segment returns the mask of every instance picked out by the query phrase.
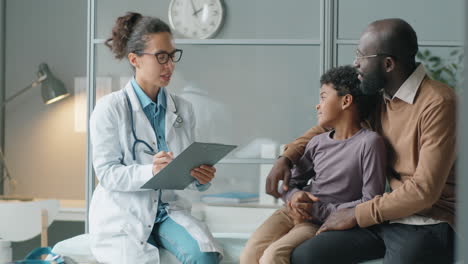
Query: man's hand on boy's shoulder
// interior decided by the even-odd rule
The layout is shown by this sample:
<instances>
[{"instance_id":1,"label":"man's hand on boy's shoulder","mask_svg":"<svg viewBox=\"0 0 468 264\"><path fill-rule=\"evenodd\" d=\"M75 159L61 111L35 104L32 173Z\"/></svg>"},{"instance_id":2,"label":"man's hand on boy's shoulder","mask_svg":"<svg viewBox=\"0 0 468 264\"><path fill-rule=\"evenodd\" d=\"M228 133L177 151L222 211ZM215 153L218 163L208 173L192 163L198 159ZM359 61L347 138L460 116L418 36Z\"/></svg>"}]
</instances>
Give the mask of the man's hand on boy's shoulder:
<instances>
[{"instance_id":1,"label":"man's hand on boy's shoulder","mask_svg":"<svg viewBox=\"0 0 468 264\"><path fill-rule=\"evenodd\" d=\"M269 173L266 180L266 193L273 196L277 198L282 197L278 190L278 185L280 180L283 180L283 190L288 192L288 186L291 175L291 171L292 163L287 157L279 157L276 161L273 167Z\"/></svg>"},{"instance_id":2,"label":"man's hand on boy's shoulder","mask_svg":"<svg viewBox=\"0 0 468 264\"><path fill-rule=\"evenodd\" d=\"M355 214L355 209L354 207L352 208L347 208L338 210L331 214L330 215L318 230L316 235L320 234L322 232L336 230L345 230L350 229L356 226L357 226L357 220Z\"/></svg>"}]
</instances>

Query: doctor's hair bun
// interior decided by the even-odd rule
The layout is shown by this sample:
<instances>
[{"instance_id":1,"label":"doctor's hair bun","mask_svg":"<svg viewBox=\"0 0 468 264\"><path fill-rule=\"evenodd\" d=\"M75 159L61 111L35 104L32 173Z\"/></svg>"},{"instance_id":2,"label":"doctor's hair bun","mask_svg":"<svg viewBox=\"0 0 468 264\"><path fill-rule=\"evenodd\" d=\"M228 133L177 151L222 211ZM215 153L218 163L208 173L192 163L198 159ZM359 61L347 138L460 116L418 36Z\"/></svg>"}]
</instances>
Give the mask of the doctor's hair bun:
<instances>
[{"instance_id":1,"label":"doctor's hair bun","mask_svg":"<svg viewBox=\"0 0 468 264\"><path fill-rule=\"evenodd\" d=\"M118 18L112 30L112 36L105 41L105 45L111 49L117 59L121 59L127 55L126 51L127 49L127 43L130 37L135 26L138 22L143 16L141 14L133 12L127 12L127 14Z\"/></svg>"},{"instance_id":2,"label":"doctor's hair bun","mask_svg":"<svg viewBox=\"0 0 468 264\"><path fill-rule=\"evenodd\" d=\"M163 21L158 18L145 16L135 12L127 12L127 14L118 18L112 30L112 37L111 37L105 41L105 45L109 47L117 59L122 59L132 52L143 52L146 46L147 35L163 32L167 32L172 34L169 26Z\"/></svg>"}]
</instances>

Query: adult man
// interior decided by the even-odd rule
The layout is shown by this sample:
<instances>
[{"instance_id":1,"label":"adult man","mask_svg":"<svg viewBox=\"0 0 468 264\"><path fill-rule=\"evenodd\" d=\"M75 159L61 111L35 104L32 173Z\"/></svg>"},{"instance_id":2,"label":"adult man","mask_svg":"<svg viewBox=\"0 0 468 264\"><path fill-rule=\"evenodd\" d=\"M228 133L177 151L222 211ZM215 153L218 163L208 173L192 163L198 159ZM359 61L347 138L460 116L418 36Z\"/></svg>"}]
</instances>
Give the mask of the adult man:
<instances>
[{"instance_id":1,"label":"adult man","mask_svg":"<svg viewBox=\"0 0 468 264\"><path fill-rule=\"evenodd\" d=\"M418 48L416 33L411 26L401 19L386 19L376 21L370 24L361 36L356 53L355 65L360 73L361 87L363 91L370 94L382 91L383 95L378 110L371 123L374 129L382 135L393 150L390 172L388 178L392 191L355 207L337 211L328 218L319 230L320 235L305 242L296 248L291 257L292 263L353 263L365 260L384 257L384 263L451 263L453 259L453 232L455 199L454 195L455 183L454 171L455 167L455 106L456 96L451 88L428 77L422 65L416 65L415 58ZM278 159L267 179L267 193L277 196L278 181L283 179L286 190L290 175L289 167L303 154L305 144L314 136L325 131L322 127L314 127L288 146L282 157ZM312 201L302 196L302 200L295 202L296 206L310 210Z\"/></svg>"}]
</instances>

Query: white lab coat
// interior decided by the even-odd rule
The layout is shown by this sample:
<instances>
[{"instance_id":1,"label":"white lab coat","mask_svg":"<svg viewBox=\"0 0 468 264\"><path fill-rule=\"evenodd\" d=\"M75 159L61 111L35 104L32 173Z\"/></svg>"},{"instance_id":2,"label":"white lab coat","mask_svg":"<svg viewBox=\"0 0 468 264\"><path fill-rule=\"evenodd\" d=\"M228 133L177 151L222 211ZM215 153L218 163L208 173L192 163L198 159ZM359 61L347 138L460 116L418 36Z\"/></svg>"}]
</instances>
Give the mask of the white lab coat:
<instances>
[{"instance_id":1,"label":"white lab coat","mask_svg":"<svg viewBox=\"0 0 468 264\"><path fill-rule=\"evenodd\" d=\"M136 162L132 156L133 138L128 106L123 89L112 93L100 99L93 112L90 122L90 128L94 169L99 182L93 194L89 215L89 226L92 239L91 246L92 252L100 263L159 263L159 254L158 249L147 242L153 227L158 206L158 191L152 190L140 190L141 186L152 177L152 156L143 152L146 147L142 144L137 144L136 151ZM166 141L169 149L176 156L182 152L193 140L195 120L191 104L182 98L166 92L167 103L166 116ZM191 206L189 202L181 197L171 190L164 190L162 194L162 200L169 203L168 210L169 217L186 229L197 242L202 252L218 252L222 255L222 251L216 244L206 225L190 215ZM133 120L137 138L151 144L156 151L157 147L154 131L142 108L130 82L124 88L128 95L133 109ZM184 120L179 128L173 125L179 115ZM191 188L197 188L192 184Z\"/></svg>"}]
</instances>

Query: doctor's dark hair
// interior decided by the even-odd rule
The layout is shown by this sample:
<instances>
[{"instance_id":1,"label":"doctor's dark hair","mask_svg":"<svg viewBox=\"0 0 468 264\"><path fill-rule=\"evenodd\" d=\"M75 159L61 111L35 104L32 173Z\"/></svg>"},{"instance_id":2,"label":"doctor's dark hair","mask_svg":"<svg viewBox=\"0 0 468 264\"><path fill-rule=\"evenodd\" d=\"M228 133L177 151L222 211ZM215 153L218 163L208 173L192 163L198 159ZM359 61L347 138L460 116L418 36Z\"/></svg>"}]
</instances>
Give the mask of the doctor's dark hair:
<instances>
[{"instance_id":1,"label":"doctor's dark hair","mask_svg":"<svg viewBox=\"0 0 468 264\"><path fill-rule=\"evenodd\" d=\"M127 14L117 18L116 22L112 30L112 36L105 41L105 45L111 49L117 59L121 59L127 56L129 53L134 52L142 51L145 49L148 35L156 33L167 32L172 34L169 26L163 21L158 18L146 16L142 16L141 14L133 12L127 12Z\"/></svg>"},{"instance_id":2,"label":"doctor's dark hair","mask_svg":"<svg viewBox=\"0 0 468 264\"><path fill-rule=\"evenodd\" d=\"M320 80L320 84L323 85L325 84L330 85L337 91L337 96L343 96L349 94L353 97L353 103L357 105L358 110L358 114L361 121L367 119L372 111L374 111L378 101L377 95L365 95L362 91L360 87L360 81L358 78L358 73L355 67L348 65L333 68L329 70L321 76Z\"/></svg>"}]
</instances>

